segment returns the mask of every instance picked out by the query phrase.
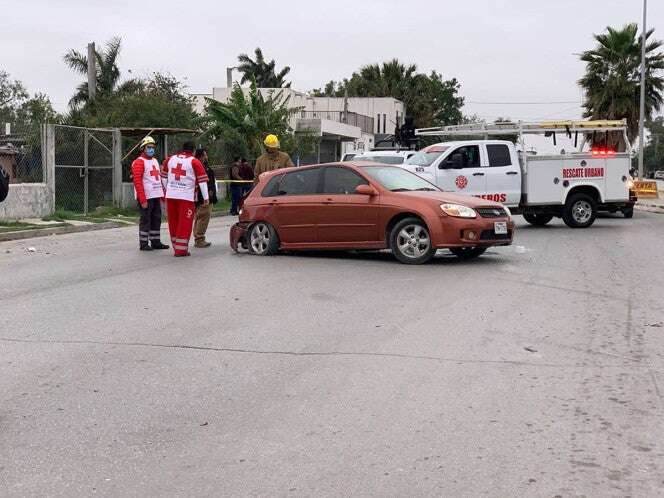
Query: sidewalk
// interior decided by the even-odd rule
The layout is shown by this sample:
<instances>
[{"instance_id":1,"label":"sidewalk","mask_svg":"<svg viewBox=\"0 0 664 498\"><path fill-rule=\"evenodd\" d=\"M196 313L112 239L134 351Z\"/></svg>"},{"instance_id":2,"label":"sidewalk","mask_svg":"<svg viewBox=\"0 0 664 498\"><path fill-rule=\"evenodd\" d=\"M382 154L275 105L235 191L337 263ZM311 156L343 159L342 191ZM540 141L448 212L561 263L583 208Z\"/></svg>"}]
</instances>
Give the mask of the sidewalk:
<instances>
[{"instance_id":1,"label":"sidewalk","mask_svg":"<svg viewBox=\"0 0 664 498\"><path fill-rule=\"evenodd\" d=\"M634 207L638 210L651 212L660 213L664 214L664 191L659 191L659 199L639 199Z\"/></svg>"}]
</instances>

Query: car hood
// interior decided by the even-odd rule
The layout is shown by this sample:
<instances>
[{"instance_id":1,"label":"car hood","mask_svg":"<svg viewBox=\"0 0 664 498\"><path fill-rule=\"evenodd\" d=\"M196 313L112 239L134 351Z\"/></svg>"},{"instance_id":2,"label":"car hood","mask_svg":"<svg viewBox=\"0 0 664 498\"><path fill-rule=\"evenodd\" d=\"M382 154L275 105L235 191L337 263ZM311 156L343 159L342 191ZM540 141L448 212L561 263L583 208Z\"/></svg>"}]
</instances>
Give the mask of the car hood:
<instances>
[{"instance_id":1,"label":"car hood","mask_svg":"<svg viewBox=\"0 0 664 498\"><path fill-rule=\"evenodd\" d=\"M495 206L500 203L486 200L476 197L468 195L461 195L453 193L444 192L417 191L419 192L392 192L391 195L397 195L403 199L411 198L418 201L429 200L434 204L449 203L459 204L473 208L478 207L484 207Z\"/></svg>"}]
</instances>

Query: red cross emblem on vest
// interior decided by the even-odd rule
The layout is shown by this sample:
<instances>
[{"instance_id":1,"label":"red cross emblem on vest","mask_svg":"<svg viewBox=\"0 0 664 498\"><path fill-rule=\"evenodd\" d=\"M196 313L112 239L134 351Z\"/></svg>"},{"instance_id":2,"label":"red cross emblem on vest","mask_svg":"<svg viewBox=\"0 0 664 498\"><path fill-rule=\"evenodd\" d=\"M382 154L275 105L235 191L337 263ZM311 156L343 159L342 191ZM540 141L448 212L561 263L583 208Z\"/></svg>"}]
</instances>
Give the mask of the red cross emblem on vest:
<instances>
[{"instance_id":1,"label":"red cross emblem on vest","mask_svg":"<svg viewBox=\"0 0 664 498\"><path fill-rule=\"evenodd\" d=\"M182 167L182 163L178 163L175 168L172 168L171 171L175 176L176 181L179 181L183 176L186 177L186 172Z\"/></svg>"},{"instance_id":2,"label":"red cross emblem on vest","mask_svg":"<svg viewBox=\"0 0 664 498\"><path fill-rule=\"evenodd\" d=\"M152 168L149 174L153 177L154 177L155 181L158 181L160 176L159 170L155 167L157 166L152 165Z\"/></svg>"}]
</instances>

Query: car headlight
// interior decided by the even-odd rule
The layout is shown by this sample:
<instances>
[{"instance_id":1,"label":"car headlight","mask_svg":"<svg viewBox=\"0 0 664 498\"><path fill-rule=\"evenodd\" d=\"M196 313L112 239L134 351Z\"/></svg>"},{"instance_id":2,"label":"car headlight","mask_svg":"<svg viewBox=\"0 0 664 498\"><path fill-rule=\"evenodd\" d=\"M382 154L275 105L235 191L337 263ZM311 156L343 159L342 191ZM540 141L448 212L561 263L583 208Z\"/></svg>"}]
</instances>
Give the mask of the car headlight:
<instances>
[{"instance_id":1,"label":"car headlight","mask_svg":"<svg viewBox=\"0 0 664 498\"><path fill-rule=\"evenodd\" d=\"M447 203L445 204L441 204L440 207L443 212L449 216L455 217L466 218L477 218L477 213L471 208L463 205Z\"/></svg>"},{"instance_id":2,"label":"car headlight","mask_svg":"<svg viewBox=\"0 0 664 498\"><path fill-rule=\"evenodd\" d=\"M503 206L504 211L505 209L506 215L509 219L511 219L511 213L510 209L505 206Z\"/></svg>"}]
</instances>

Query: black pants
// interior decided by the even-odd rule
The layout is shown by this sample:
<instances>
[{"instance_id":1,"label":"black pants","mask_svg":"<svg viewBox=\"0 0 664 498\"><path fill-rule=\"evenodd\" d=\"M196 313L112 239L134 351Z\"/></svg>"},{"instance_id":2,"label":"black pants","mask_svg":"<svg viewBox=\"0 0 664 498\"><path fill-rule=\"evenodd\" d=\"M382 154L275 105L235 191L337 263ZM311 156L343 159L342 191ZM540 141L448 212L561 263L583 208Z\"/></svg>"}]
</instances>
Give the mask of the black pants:
<instances>
[{"instance_id":1,"label":"black pants","mask_svg":"<svg viewBox=\"0 0 664 498\"><path fill-rule=\"evenodd\" d=\"M147 246L149 241L153 244L160 244L161 208L161 200L157 198L147 200L148 204L144 210L139 204L140 219L139 226L139 242L141 247Z\"/></svg>"},{"instance_id":2,"label":"black pants","mask_svg":"<svg viewBox=\"0 0 664 498\"><path fill-rule=\"evenodd\" d=\"M243 194L243 184L231 184L230 188L231 192L231 204L230 213L234 215L238 215L239 203Z\"/></svg>"}]
</instances>

